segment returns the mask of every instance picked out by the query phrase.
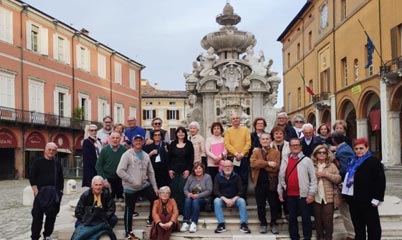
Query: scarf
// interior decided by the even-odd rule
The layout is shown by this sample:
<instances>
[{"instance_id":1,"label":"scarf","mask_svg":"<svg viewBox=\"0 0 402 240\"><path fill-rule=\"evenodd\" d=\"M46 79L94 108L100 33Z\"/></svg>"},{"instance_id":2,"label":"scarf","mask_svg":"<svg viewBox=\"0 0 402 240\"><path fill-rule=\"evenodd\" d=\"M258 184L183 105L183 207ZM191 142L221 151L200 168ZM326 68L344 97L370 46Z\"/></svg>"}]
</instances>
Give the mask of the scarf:
<instances>
[{"instance_id":1,"label":"scarf","mask_svg":"<svg viewBox=\"0 0 402 240\"><path fill-rule=\"evenodd\" d=\"M352 157L352 159L348 166L347 171L347 178L346 185L349 189L354 183L354 176L357 168L364 163L365 160L372 156L372 154L369 150L366 154L359 158L356 156Z\"/></svg>"}]
</instances>

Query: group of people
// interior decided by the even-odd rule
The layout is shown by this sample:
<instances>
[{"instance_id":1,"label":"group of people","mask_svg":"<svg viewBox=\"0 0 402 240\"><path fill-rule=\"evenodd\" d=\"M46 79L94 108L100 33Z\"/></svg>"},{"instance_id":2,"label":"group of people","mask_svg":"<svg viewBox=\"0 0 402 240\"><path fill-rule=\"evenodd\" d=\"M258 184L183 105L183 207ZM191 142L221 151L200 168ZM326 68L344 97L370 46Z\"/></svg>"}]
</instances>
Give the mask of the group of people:
<instances>
[{"instance_id":1,"label":"group of people","mask_svg":"<svg viewBox=\"0 0 402 240\"><path fill-rule=\"evenodd\" d=\"M349 239L372 239L381 239L381 226L377 207L384 200L385 176L382 162L370 153L368 140L360 137L353 142L346 135L346 123L340 119L335 122L332 134L329 126L322 124L315 130L312 124L305 123L303 115L297 113L290 122L286 113L280 112L271 131L267 131L267 121L261 117L255 119L252 132L241 125L238 114L231 115L230 127L225 130L220 122L211 123L210 136L205 139L200 134L199 122L191 122L188 127L178 127L172 142L168 132L162 129L162 121L159 117L152 120L152 129L147 131L136 124L136 119L132 115L128 119L128 126L125 131L122 124L113 125L113 119L108 116L103 119L103 128L98 130L96 125L90 125L87 130L88 137L83 142L83 178L82 185L91 188L82 194L76 209L76 224L75 239L89 232L113 236L112 228L116 224L115 201L125 202L124 217L125 232L128 239L136 239L132 228L136 202L139 197L149 199L150 207L147 223L151 226L151 239L168 239L172 231L196 233L200 211L209 205L215 213L218 224L214 233L226 232L223 208L237 207L239 211L241 232L250 233L247 213L249 177L250 171L253 185L261 234L268 233L268 226L273 234L279 234L277 220L285 216L290 224L288 230L291 239L300 239L297 218L301 214L303 239L312 239L313 218L318 239L332 239L334 210L339 208ZM55 160L54 142L46 146L44 158L38 159L32 166L30 181L36 197L33 208L32 239L39 239L44 213L46 217L44 237L51 237L55 218L59 210L63 187L63 178L60 162L54 161L50 164L46 160ZM50 210L41 206L49 197L58 201ZM267 201L269 205L270 221L266 218ZM183 215L183 221L180 228L178 221L178 215ZM44 177L41 173L42 169L49 170Z\"/></svg>"}]
</instances>

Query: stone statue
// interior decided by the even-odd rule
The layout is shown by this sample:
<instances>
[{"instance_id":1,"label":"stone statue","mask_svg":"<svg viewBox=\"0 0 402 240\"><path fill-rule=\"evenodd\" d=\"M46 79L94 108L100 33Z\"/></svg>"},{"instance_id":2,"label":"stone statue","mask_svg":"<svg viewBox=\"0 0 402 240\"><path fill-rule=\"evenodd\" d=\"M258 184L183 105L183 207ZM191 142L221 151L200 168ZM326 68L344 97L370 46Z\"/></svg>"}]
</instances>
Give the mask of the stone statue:
<instances>
[{"instance_id":1,"label":"stone statue","mask_svg":"<svg viewBox=\"0 0 402 240\"><path fill-rule=\"evenodd\" d=\"M185 73L183 74L185 78L187 83L195 83L199 81L200 75L201 67L197 61L193 61L192 66L193 66L193 70L191 74L189 73Z\"/></svg>"},{"instance_id":2,"label":"stone statue","mask_svg":"<svg viewBox=\"0 0 402 240\"><path fill-rule=\"evenodd\" d=\"M244 60L248 61L249 65L251 66L252 70L253 73L258 75L265 76L267 71L267 70L264 65L265 57L263 51L260 51L260 57L258 58L255 57L254 54L253 46L249 46L246 50L247 55L243 57L244 59Z\"/></svg>"},{"instance_id":3,"label":"stone statue","mask_svg":"<svg viewBox=\"0 0 402 240\"><path fill-rule=\"evenodd\" d=\"M241 72L236 64L228 64L224 67L222 77L226 80L225 85L225 86L229 88L230 91L235 91L235 88L239 86L239 82L241 78Z\"/></svg>"},{"instance_id":4,"label":"stone statue","mask_svg":"<svg viewBox=\"0 0 402 240\"><path fill-rule=\"evenodd\" d=\"M216 61L216 57L214 54L214 50L211 46L207 51L207 55L205 57L202 52L198 57L197 60L199 60L202 69L199 74L202 77L214 75L216 74L216 70L213 69L213 67Z\"/></svg>"},{"instance_id":5,"label":"stone statue","mask_svg":"<svg viewBox=\"0 0 402 240\"><path fill-rule=\"evenodd\" d=\"M270 58L266 67L267 71L267 75L268 77L272 75L271 72L271 67L273 63L273 60L271 59Z\"/></svg>"}]
</instances>

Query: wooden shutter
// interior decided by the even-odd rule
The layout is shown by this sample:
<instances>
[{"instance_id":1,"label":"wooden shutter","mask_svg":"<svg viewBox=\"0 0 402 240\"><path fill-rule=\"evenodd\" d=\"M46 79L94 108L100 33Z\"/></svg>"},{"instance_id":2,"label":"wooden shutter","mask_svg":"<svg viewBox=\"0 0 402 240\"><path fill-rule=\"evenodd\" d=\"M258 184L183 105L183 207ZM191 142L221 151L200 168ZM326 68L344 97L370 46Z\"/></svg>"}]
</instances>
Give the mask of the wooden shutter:
<instances>
[{"instance_id":1,"label":"wooden shutter","mask_svg":"<svg viewBox=\"0 0 402 240\"><path fill-rule=\"evenodd\" d=\"M399 57L399 43L398 39L399 39L398 35L399 31L398 32L398 27L395 27L391 29L391 53L392 59L395 59Z\"/></svg>"}]
</instances>

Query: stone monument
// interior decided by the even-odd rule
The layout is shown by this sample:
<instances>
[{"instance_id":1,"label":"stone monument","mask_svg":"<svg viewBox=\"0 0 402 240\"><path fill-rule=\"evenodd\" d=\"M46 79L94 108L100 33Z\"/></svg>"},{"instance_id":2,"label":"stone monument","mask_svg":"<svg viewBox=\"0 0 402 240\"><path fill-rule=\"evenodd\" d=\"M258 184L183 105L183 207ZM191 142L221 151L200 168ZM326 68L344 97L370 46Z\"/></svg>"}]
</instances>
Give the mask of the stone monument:
<instances>
[{"instance_id":1,"label":"stone monument","mask_svg":"<svg viewBox=\"0 0 402 240\"><path fill-rule=\"evenodd\" d=\"M226 127L230 126L230 115L235 112L241 117L241 123L251 129L254 117L264 117L268 123L267 130L272 127L276 118L277 110L273 107L277 103L278 91L278 86L281 81L276 72L271 71L272 59L265 63L265 56L263 51L259 51L258 57L253 53L257 41L252 33L238 30L236 25L241 21L241 17L234 13L233 7L227 2L222 13L216 17L216 22L222 26L218 31L207 34L201 41L201 46L207 51L198 55L192 65L193 69L191 73L184 73L188 95L188 102L189 110L187 116L187 122L198 121L201 127L201 134L205 136L209 135L209 128L212 122L219 121Z\"/></svg>"}]
</instances>

